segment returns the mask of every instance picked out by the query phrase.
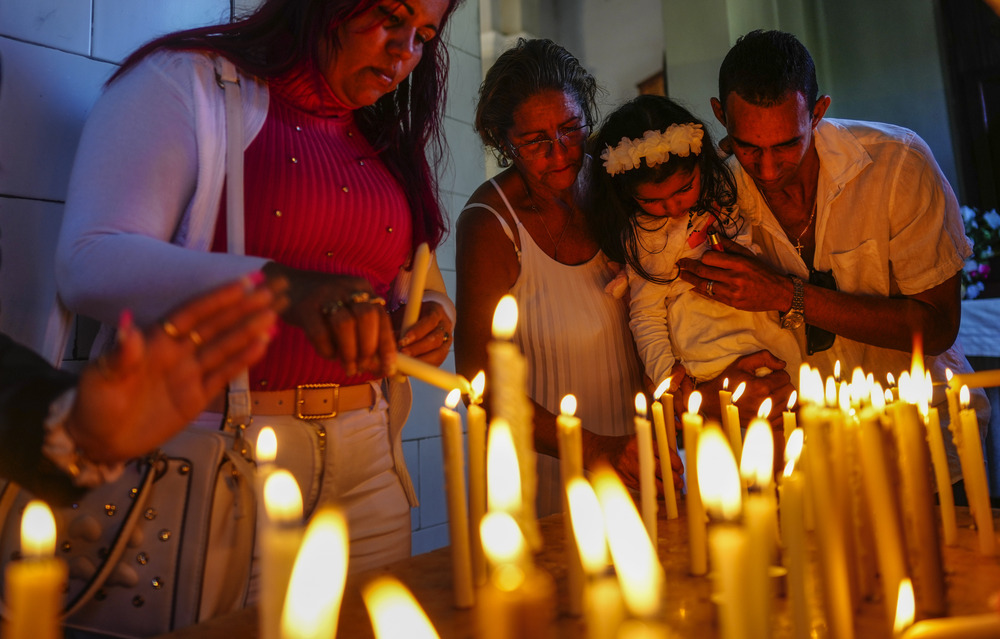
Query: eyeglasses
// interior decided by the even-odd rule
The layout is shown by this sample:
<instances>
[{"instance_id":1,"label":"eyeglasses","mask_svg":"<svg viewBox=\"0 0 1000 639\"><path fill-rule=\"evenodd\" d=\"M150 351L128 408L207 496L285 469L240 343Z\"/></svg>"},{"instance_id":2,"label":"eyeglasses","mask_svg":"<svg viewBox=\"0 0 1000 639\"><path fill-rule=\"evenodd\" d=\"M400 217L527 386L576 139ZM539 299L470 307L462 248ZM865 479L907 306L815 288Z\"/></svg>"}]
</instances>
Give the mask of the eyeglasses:
<instances>
[{"instance_id":1,"label":"eyeglasses","mask_svg":"<svg viewBox=\"0 0 1000 639\"><path fill-rule=\"evenodd\" d=\"M807 323L806 326L806 334L807 354L811 355L831 348L835 341L836 335L835 333L813 326ZM810 268L809 283L816 286L830 290L837 291L837 286L832 271L820 271Z\"/></svg>"},{"instance_id":2,"label":"eyeglasses","mask_svg":"<svg viewBox=\"0 0 1000 639\"><path fill-rule=\"evenodd\" d=\"M527 160L536 159L547 156L554 148L556 140L565 148L580 146L586 139L592 126L584 123L584 125L566 130L559 133L555 140L546 138L511 147L512 152L521 158Z\"/></svg>"}]
</instances>

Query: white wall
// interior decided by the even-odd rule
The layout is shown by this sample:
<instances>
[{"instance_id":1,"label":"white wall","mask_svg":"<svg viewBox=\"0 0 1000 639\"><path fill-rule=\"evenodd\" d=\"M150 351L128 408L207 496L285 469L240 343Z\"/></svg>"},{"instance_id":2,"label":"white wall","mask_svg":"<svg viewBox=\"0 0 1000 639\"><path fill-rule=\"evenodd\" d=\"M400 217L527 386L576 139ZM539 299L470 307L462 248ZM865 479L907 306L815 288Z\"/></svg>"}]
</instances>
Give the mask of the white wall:
<instances>
[{"instance_id":1,"label":"white wall","mask_svg":"<svg viewBox=\"0 0 1000 639\"><path fill-rule=\"evenodd\" d=\"M230 0L170 0L166 2L137 2L133 0L9 0L0 2L0 58L3 62L0 89L0 288L0 328L25 343L58 356L46 327L54 307L53 253L65 199L68 174L83 122L106 80L124 56L141 43L169 31L230 19ZM480 83L479 16L477 1L468 0L453 18L447 34L452 65L445 127L454 160L439 168L444 205L454 220L464 201L485 177L481 148L471 128L474 89ZM423 504L413 511L414 552L422 552L447 543L437 408L443 403L444 393L416 382L414 408L404 434L405 453ZM439 258L450 288L454 288L454 243L450 238L440 250ZM254 7L258 0L238 0L237 11Z\"/></svg>"}]
</instances>

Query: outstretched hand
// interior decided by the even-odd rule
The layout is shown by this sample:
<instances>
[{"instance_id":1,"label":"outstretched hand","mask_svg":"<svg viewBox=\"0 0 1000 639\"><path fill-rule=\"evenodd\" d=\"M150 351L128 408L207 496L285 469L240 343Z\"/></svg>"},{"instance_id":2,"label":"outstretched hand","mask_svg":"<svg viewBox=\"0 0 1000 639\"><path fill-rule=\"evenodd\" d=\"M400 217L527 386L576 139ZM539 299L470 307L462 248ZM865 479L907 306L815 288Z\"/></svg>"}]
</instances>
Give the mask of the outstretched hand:
<instances>
[{"instance_id":1,"label":"outstretched hand","mask_svg":"<svg viewBox=\"0 0 1000 639\"><path fill-rule=\"evenodd\" d=\"M133 326L130 313L123 313L114 349L89 364L81 373L76 402L66 421L66 427L83 454L92 461L99 463L116 463L147 453L180 431L225 389L230 379L263 356L273 333L286 284L277 280L258 286L258 278L245 278L202 296L176 310L166 320L144 332Z\"/></svg>"},{"instance_id":2,"label":"outstretched hand","mask_svg":"<svg viewBox=\"0 0 1000 639\"><path fill-rule=\"evenodd\" d=\"M699 385L698 390L702 393L703 401L701 411L709 418L721 420L721 412L718 395L724 379L729 378L729 388L734 389L742 382L746 383L745 391L738 403L741 421L745 422L756 416L758 408L765 398L770 397L774 406L784 406L793 388L789 374L785 369L785 362L765 350L742 356L733 362L714 379ZM771 422L780 424L781 412L772 410ZM767 373L761 376L757 373Z\"/></svg>"},{"instance_id":3,"label":"outstretched hand","mask_svg":"<svg viewBox=\"0 0 1000 639\"><path fill-rule=\"evenodd\" d=\"M398 344L402 354L420 359L435 366L439 366L447 357L451 345L453 326L451 320L439 303L425 301L421 304L420 315L416 323L400 336ZM400 320L404 311L403 307L393 314L396 321Z\"/></svg>"}]
</instances>

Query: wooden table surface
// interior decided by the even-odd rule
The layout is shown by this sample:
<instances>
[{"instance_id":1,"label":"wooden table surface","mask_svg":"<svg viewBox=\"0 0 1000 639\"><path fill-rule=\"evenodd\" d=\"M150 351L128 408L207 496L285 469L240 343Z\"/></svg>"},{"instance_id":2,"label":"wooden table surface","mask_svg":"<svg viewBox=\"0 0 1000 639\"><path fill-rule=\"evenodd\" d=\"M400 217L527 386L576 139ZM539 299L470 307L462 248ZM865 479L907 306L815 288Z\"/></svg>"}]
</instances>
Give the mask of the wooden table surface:
<instances>
[{"instance_id":1,"label":"wooden table surface","mask_svg":"<svg viewBox=\"0 0 1000 639\"><path fill-rule=\"evenodd\" d=\"M377 574L390 573L407 585L419 601L443 639L475 638L476 610L457 610L452 607L450 548L441 548L391 565L382 569L348 577L338 632L340 638L360 639L373 637L368 615L360 596L360 586ZM710 601L711 581L709 577L693 577L688 574L687 529L683 513L680 519L659 521L659 555L664 565L667 586L664 596L665 621L676 637L714 639L719 635L714 607ZM991 594L1000 593L1000 559L979 554L967 509L959 509L959 539L957 547L943 548L950 617L989 612ZM583 620L566 615L566 590L562 516L555 514L540 521L545 546L536 557L537 565L549 572L556 581L559 614L549 636L571 639L586 636ZM256 608L246 610L174 632L163 639L213 639L227 637L254 639L259 636ZM857 639L889 639L881 601L863 601L855 615ZM774 639L791 638L791 628L787 597L777 596L774 602ZM828 636L819 612L814 615L814 639ZM815 569L809 572L813 607L817 607Z\"/></svg>"}]
</instances>

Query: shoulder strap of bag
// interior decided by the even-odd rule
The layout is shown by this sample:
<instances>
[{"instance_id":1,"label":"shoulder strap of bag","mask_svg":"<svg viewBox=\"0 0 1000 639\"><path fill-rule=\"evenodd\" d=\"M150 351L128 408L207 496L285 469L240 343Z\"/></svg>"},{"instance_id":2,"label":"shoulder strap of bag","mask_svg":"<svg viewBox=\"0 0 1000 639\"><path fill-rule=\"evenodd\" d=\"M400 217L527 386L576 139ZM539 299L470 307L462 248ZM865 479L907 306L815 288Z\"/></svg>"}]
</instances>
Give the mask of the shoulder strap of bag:
<instances>
[{"instance_id":1,"label":"shoulder strap of bag","mask_svg":"<svg viewBox=\"0 0 1000 639\"><path fill-rule=\"evenodd\" d=\"M241 255L245 254L243 157L244 145L243 116L240 89L240 80L234 64L222 55L216 58L216 81L224 91L225 97L226 127L227 242L229 253ZM227 426L234 428L238 435L250 424L251 410L248 371L245 369L230 382L227 405Z\"/></svg>"}]
</instances>

